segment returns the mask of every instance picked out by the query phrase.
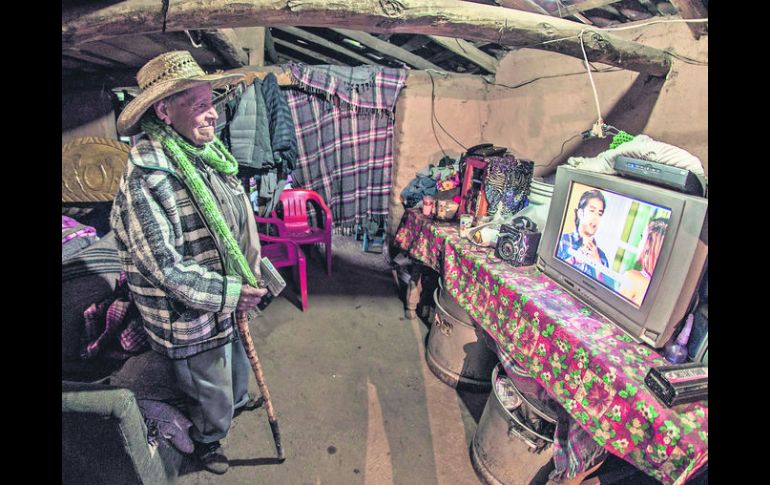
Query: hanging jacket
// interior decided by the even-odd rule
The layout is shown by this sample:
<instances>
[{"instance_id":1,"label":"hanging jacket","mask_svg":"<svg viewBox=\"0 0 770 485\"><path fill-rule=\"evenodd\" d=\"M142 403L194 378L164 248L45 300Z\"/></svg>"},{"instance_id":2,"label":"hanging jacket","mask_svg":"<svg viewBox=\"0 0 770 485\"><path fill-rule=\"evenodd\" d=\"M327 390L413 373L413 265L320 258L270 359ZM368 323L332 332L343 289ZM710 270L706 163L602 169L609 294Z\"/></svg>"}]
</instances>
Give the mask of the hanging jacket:
<instances>
[{"instance_id":1,"label":"hanging jacket","mask_svg":"<svg viewBox=\"0 0 770 485\"><path fill-rule=\"evenodd\" d=\"M263 210L263 215L267 215L274 209L283 190L286 185L287 178L296 165L298 153L294 124L288 102L278 83L275 75L271 73L265 77L261 87L266 109L274 160L276 165L276 170L272 171L261 180L259 196L266 202Z\"/></svg>"},{"instance_id":2,"label":"hanging jacket","mask_svg":"<svg viewBox=\"0 0 770 485\"><path fill-rule=\"evenodd\" d=\"M271 73L265 77L261 87L266 108L274 159L283 163L283 173L288 173L294 169L297 159L297 142L292 115L287 100L278 83L275 75Z\"/></svg>"},{"instance_id":3,"label":"hanging jacket","mask_svg":"<svg viewBox=\"0 0 770 485\"><path fill-rule=\"evenodd\" d=\"M271 144L267 111L261 88L262 83L259 79L255 79L253 84L247 87L241 97L232 119L229 123L229 132L230 150L240 165L257 169L271 169L276 165Z\"/></svg>"}]
</instances>

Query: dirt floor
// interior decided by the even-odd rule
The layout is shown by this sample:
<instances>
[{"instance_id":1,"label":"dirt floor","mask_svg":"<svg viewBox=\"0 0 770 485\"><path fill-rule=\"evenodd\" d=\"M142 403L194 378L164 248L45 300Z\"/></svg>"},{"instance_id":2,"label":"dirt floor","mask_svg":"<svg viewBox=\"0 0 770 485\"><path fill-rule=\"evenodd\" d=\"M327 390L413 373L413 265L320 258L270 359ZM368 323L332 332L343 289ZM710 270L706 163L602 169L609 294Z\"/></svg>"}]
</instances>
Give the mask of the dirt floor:
<instances>
[{"instance_id":1,"label":"dirt floor","mask_svg":"<svg viewBox=\"0 0 770 485\"><path fill-rule=\"evenodd\" d=\"M231 467L225 475L211 474L187 456L180 472L179 485L218 484L363 484L476 485L480 483L470 463L469 447L489 394L456 391L435 377L425 362L425 345L429 327L427 318L415 320L404 319L404 284L397 285L384 255L362 252L361 242L348 237L334 236L333 275L326 276L324 258L316 248L308 252L308 312L301 312L288 268L284 273L289 286L250 327L278 418L286 460L279 464L265 408L240 413L223 445ZM611 455L600 469L583 484L650 485L660 484ZM260 395L252 377L251 394ZM691 485L708 483L706 479L691 481ZM423 301L432 300L427 291Z\"/></svg>"},{"instance_id":2,"label":"dirt floor","mask_svg":"<svg viewBox=\"0 0 770 485\"><path fill-rule=\"evenodd\" d=\"M285 273L290 287L258 318L251 321L251 332L264 370L273 405L277 411L286 460L283 464L274 463L276 454L265 409L240 413L223 445L231 466L227 474L219 476L201 469L193 460L184 462L178 483L182 484L479 484L469 459L468 448L488 394L461 393L439 381L426 366L424 355L428 326L424 321L404 319L403 287L400 293L383 254L363 253L360 240L335 235L333 274L327 277L319 250L311 250L308 259L308 311L303 314L296 299L289 271ZM258 396L256 382L252 382L253 393Z\"/></svg>"}]
</instances>

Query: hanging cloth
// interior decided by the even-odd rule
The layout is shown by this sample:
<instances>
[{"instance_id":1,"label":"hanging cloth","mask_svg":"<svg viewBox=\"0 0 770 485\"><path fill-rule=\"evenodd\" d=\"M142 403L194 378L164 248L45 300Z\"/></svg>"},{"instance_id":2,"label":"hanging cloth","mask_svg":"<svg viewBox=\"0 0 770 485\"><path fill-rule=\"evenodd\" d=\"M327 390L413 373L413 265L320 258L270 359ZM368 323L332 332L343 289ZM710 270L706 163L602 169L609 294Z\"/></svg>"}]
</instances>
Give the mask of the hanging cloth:
<instances>
[{"instance_id":1,"label":"hanging cloth","mask_svg":"<svg viewBox=\"0 0 770 485\"><path fill-rule=\"evenodd\" d=\"M298 143L298 155L297 166L292 175L297 186L314 190L320 194L332 211L335 233L351 234L356 225L364 226L373 221L382 226L387 217L392 179L393 154L394 110L397 97L405 83L407 70L372 66L351 67L339 66L308 66L289 63L288 67L297 87L287 92Z\"/></svg>"}]
</instances>

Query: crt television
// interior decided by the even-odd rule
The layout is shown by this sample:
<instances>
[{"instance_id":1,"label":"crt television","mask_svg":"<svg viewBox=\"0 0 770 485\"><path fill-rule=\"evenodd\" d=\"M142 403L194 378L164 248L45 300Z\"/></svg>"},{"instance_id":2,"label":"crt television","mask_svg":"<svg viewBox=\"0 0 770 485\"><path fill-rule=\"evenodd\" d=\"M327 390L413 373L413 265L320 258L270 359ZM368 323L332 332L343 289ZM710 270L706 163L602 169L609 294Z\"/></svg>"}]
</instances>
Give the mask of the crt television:
<instances>
[{"instance_id":1,"label":"crt television","mask_svg":"<svg viewBox=\"0 0 770 485\"><path fill-rule=\"evenodd\" d=\"M657 348L664 346L686 314L700 282L708 257L707 199L674 191L616 176L585 171L567 166L559 166L548 216L539 248L537 267L564 288L613 322L635 339Z\"/></svg>"}]
</instances>

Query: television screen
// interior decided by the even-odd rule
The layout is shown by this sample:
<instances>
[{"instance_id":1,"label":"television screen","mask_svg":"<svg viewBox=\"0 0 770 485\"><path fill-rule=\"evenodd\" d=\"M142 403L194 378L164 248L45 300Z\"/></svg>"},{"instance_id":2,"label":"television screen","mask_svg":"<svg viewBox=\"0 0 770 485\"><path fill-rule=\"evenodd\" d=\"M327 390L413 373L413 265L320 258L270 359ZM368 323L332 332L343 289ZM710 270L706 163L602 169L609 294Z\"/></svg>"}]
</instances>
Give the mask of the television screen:
<instances>
[{"instance_id":1,"label":"television screen","mask_svg":"<svg viewBox=\"0 0 770 485\"><path fill-rule=\"evenodd\" d=\"M639 308L642 304L655 271L655 267L663 245L671 216L671 209L632 197L580 183L572 182L567 205L561 225L560 235L555 256Z\"/></svg>"},{"instance_id":2,"label":"television screen","mask_svg":"<svg viewBox=\"0 0 770 485\"><path fill-rule=\"evenodd\" d=\"M624 330L632 337L658 348L665 344L688 312L705 266L708 253L707 199L612 175L597 173L560 165L557 171L548 217L540 241L537 266L548 277Z\"/></svg>"}]
</instances>

